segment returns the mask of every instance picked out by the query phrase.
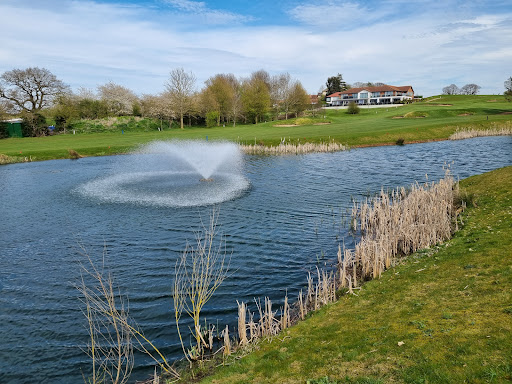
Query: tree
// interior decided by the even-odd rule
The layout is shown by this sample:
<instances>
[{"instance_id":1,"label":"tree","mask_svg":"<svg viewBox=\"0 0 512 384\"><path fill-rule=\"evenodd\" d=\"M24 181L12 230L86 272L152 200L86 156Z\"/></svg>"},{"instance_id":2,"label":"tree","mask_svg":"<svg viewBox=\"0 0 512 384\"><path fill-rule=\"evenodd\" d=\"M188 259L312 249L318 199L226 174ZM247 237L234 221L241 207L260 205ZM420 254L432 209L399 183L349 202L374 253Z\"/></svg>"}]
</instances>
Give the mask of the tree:
<instances>
[{"instance_id":1,"label":"tree","mask_svg":"<svg viewBox=\"0 0 512 384\"><path fill-rule=\"evenodd\" d=\"M346 83L343 79L342 74L337 73L339 74L337 76L333 76L328 78L326 83L327 89L327 95L330 95L334 93L343 91L347 89L348 89L348 85Z\"/></svg>"},{"instance_id":2,"label":"tree","mask_svg":"<svg viewBox=\"0 0 512 384\"><path fill-rule=\"evenodd\" d=\"M512 102L512 76L511 76L504 82L504 86L506 90L504 93L505 98L510 102L511 100Z\"/></svg>"},{"instance_id":3,"label":"tree","mask_svg":"<svg viewBox=\"0 0 512 384\"><path fill-rule=\"evenodd\" d=\"M26 69L15 69L4 72L0 78L0 97L6 101L9 107L13 112L18 112L22 111L29 112L37 112L47 107L51 106L56 98L69 90L69 87L48 70L44 68L31 67Z\"/></svg>"},{"instance_id":4,"label":"tree","mask_svg":"<svg viewBox=\"0 0 512 384\"><path fill-rule=\"evenodd\" d=\"M281 111L285 112L286 120L290 109L289 100L291 77L288 73L284 73L278 75L272 76L271 80L270 89L271 104L275 112L277 117Z\"/></svg>"},{"instance_id":5,"label":"tree","mask_svg":"<svg viewBox=\"0 0 512 384\"><path fill-rule=\"evenodd\" d=\"M266 83L259 77L255 76L250 79L243 82L241 97L244 110L247 115L257 124L260 119L269 109L271 99L269 89Z\"/></svg>"},{"instance_id":6,"label":"tree","mask_svg":"<svg viewBox=\"0 0 512 384\"><path fill-rule=\"evenodd\" d=\"M135 104L138 103L138 99L134 92L127 88L111 81L98 87L98 91L100 96L100 99L106 103L110 114L121 116L122 115L129 115L133 114L133 109Z\"/></svg>"},{"instance_id":7,"label":"tree","mask_svg":"<svg viewBox=\"0 0 512 384\"><path fill-rule=\"evenodd\" d=\"M352 84L352 88L356 88L373 87L378 85L376 84L383 85L382 83L363 82L356 82Z\"/></svg>"},{"instance_id":8,"label":"tree","mask_svg":"<svg viewBox=\"0 0 512 384\"><path fill-rule=\"evenodd\" d=\"M478 94L480 88L482 88L479 85L475 84L466 84L459 90L460 94L467 95L474 95Z\"/></svg>"},{"instance_id":9,"label":"tree","mask_svg":"<svg viewBox=\"0 0 512 384\"><path fill-rule=\"evenodd\" d=\"M171 127L172 121L175 117L174 112L170 103L170 95L167 94L155 95L144 94L141 99L141 110L142 116L147 117L155 118L160 120L160 130L163 130L163 120L169 120L169 125Z\"/></svg>"},{"instance_id":10,"label":"tree","mask_svg":"<svg viewBox=\"0 0 512 384\"><path fill-rule=\"evenodd\" d=\"M190 112L192 108L192 96L194 91L195 81L195 76L191 73L186 73L183 68L172 69L168 82L166 84L172 107L180 117L180 125L181 129L184 129L183 116Z\"/></svg>"},{"instance_id":11,"label":"tree","mask_svg":"<svg viewBox=\"0 0 512 384\"><path fill-rule=\"evenodd\" d=\"M204 110L205 114L209 114L210 117L214 115L216 116L216 125L219 126L221 119L226 121L229 117L234 99L235 90L233 85L236 81L233 74L226 75L222 74L218 74L210 78L205 82L206 88L201 92L202 107Z\"/></svg>"},{"instance_id":12,"label":"tree","mask_svg":"<svg viewBox=\"0 0 512 384\"><path fill-rule=\"evenodd\" d=\"M459 88L454 84L450 84L452 85L447 86L442 89L442 93L445 95L456 95L460 93Z\"/></svg>"},{"instance_id":13,"label":"tree","mask_svg":"<svg viewBox=\"0 0 512 384\"><path fill-rule=\"evenodd\" d=\"M75 95L69 94L71 95L63 95L59 97L57 102L51 110L51 115L55 121L56 127L59 131L64 131L71 126L71 121L79 118L80 114L78 107L78 99Z\"/></svg>"},{"instance_id":14,"label":"tree","mask_svg":"<svg viewBox=\"0 0 512 384\"><path fill-rule=\"evenodd\" d=\"M296 117L302 112L307 109L310 103L310 98L308 94L305 90L301 83L297 80L291 85L288 97L290 107L291 111L295 114Z\"/></svg>"}]
</instances>

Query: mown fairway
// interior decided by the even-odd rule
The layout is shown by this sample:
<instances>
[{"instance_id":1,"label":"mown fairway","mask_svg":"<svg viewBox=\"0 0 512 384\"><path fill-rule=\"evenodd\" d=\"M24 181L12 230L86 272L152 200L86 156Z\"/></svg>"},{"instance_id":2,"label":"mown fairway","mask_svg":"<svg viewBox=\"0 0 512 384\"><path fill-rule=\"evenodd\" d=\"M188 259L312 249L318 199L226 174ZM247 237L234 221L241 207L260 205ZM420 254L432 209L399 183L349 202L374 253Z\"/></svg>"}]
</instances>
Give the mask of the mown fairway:
<instances>
[{"instance_id":1,"label":"mown fairway","mask_svg":"<svg viewBox=\"0 0 512 384\"><path fill-rule=\"evenodd\" d=\"M362 108L359 115L348 115L345 110L326 110L325 115L330 124L324 125L308 125L288 127L276 127L275 124L286 124L282 121L266 123L209 128L201 127L188 127L183 130L175 128L160 132L156 130L144 131L144 126L125 129L123 134L120 129L105 133L69 134L38 138L8 139L0 140L0 154L12 157L19 157L19 161L26 159L39 160L69 158L68 150L72 149L85 156L96 156L125 153L141 144L156 140L193 139L226 140L250 144L278 145L283 138L295 142L318 142L331 140L351 146L393 144L400 138L408 142L445 139L458 128L484 128L512 120L512 103L506 102L503 96L484 95L478 96L437 96L424 101L404 106L374 109Z\"/></svg>"},{"instance_id":2,"label":"mown fairway","mask_svg":"<svg viewBox=\"0 0 512 384\"><path fill-rule=\"evenodd\" d=\"M464 197L469 201L470 207L463 216L464 226L451 240L443 245L416 253L407 262L384 273L381 279L370 281L354 296L344 296L337 302L318 311L304 321L275 337L272 342L262 342L254 352L240 359L229 359L229 366L219 369L215 375L201 382L210 383L304 383L308 380L315 384L348 383L502 383L512 381L512 262L510 250L512 246L512 166L485 174L471 177L461 182Z\"/></svg>"}]
</instances>

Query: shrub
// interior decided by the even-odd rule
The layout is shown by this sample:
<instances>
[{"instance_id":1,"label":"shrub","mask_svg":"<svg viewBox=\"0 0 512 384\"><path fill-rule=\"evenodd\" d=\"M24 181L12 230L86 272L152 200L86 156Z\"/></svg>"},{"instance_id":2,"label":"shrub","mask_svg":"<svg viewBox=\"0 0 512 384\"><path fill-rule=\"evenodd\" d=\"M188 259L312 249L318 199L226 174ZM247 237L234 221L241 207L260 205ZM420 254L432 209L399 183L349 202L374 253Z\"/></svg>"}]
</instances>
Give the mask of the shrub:
<instances>
[{"instance_id":1,"label":"shrub","mask_svg":"<svg viewBox=\"0 0 512 384\"><path fill-rule=\"evenodd\" d=\"M218 121L219 115L220 114L216 111L211 111L206 114L206 126L209 128L216 126Z\"/></svg>"},{"instance_id":2,"label":"shrub","mask_svg":"<svg viewBox=\"0 0 512 384\"><path fill-rule=\"evenodd\" d=\"M352 101L352 102L349 103L347 111L348 114L358 114L360 112L360 108L359 107L356 103Z\"/></svg>"},{"instance_id":3,"label":"shrub","mask_svg":"<svg viewBox=\"0 0 512 384\"><path fill-rule=\"evenodd\" d=\"M403 146L405 141L403 138L398 138L396 141L396 145Z\"/></svg>"},{"instance_id":4,"label":"shrub","mask_svg":"<svg viewBox=\"0 0 512 384\"><path fill-rule=\"evenodd\" d=\"M7 122L4 122L0 121L0 139L9 137L8 136L8 126Z\"/></svg>"}]
</instances>

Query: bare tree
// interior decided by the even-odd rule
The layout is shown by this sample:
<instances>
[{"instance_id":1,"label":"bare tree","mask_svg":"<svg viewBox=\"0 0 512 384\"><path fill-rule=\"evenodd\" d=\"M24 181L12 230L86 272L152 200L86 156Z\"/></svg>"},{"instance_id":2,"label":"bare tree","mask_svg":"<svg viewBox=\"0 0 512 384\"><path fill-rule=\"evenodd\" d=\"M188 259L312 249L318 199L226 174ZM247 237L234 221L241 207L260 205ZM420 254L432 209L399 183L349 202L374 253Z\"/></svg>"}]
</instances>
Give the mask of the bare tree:
<instances>
[{"instance_id":1,"label":"bare tree","mask_svg":"<svg viewBox=\"0 0 512 384\"><path fill-rule=\"evenodd\" d=\"M131 115L133 112L133 108L138 99L134 92L125 87L111 81L98 87L98 91L101 99L107 104L110 113L117 115Z\"/></svg>"},{"instance_id":2,"label":"bare tree","mask_svg":"<svg viewBox=\"0 0 512 384\"><path fill-rule=\"evenodd\" d=\"M459 89L455 84L450 84L452 85L447 86L442 89L442 93L445 95L455 95L459 94L460 90Z\"/></svg>"},{"instance_id":3,"label":"bare tree","mask_svg":"<svg viewBox=\"0 0 512 384\"><path fill-rule=\"evenodd\" d=\"M205 340L205 330L201 330L200 319L202 309L225 279L229 268L226 263L225 254L222 248L223 240L217 246L214 240L217 233L217 223L218 213L214 210L211 215L209 226L203 228L202 232L196 236L196 247L187 247L175 267L175 280L173 293L176 323L181 344L186 357L189 361L196 360L201 357L205 348L212 348L209 341ZM186 351L180 329L180 321L184 311L191 318L194 324L192 332L195 343L190 350Z\"/></svg>"},{"instance_id":4,"label":"bare tree","mask_svg":"<svg viewBox=\"0 0 512 384\"><path fill-rule=\"evenodd\" d=\"M51 106L56 97L68 91L69 87L48 70L44 68L32 67L25 69L15 69L4 72L0 78L0 98L6 100L11 110L15 112L23 111L28 112L37 112L44 108Z\"/></svg>"},{"instance_id":5,"label":"bare tree","mask_svg":"<svg viewBox=\"0 0 512 384\"><path fill-rule=\"evenodd\" d=\"M191 104L196 78L192 73L188 73L182 68L172 69L168 82L166 84L166 88L170 97L171 103L176 112L180 117L180 125L181 129L184 129L183 118L191 109L192 103Z\"/></svg>"},{"instance_id":6,"label":"bare tree","mask_svg":"<svg viewBox=\"0 0 512 384\"><path fill-rule=\"evenodd\" d=\"M472 84L467 84L463 86L460 90L460 94L467 95L474 95L478 94L480 88L482 88L479 85L471 83Z\"/></svg>"},{"instance_id":7,"label":"bare tree","mask_svg":"<svg viewBox=\"0 0 512 384\"><path fill-rule=\"evenodd\" d=\"M504 93L506 100L511 101L512 101L512 77L510 77L504 82L504 86L506 90Z\"/></svg>"},{"instance_id":8,"label":"bare tree","mask_svg":"<svg viewBox=\"0 0 512 384\"><path fill-rule=\"evenodd\" d=\"M289 73L285 73L273 76L271 79L270 93L271 103L277 115L282 111L286 113L286 119L289 112L289 106L288 102L291 86L290 88L291 77Z\"/></svg>"}]
</instances>

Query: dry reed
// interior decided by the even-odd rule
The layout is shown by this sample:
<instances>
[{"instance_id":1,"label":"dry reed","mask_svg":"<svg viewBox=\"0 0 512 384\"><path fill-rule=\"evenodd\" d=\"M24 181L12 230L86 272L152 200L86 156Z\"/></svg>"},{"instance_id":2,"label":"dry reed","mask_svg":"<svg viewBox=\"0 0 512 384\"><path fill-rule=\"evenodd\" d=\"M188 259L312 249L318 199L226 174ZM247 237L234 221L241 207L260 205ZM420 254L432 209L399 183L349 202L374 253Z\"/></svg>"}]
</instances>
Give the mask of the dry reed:
<instances>
[{"instance_id":1,"label":"dry reed","mask_svg":"<svg viewBox=\"0 0 512 384\"><path fill-rule=\"evenodd\" d=\"M512 121L506 121L504 122L495 122L491 123L491 128L486 130L482 130L471 128L463 128L457 127L456 132L449 136L449 140L459 140L477 137L494 136L501 136L512 135Z\"/></svg>"},{"instance_id":2,"label":"dry reed","mask_svg":"<svg viewBox=\"0 0 512 384\"><path fill-rule=\"evenodd\" d=\"M301 143L283 142L276 146L253 145L239 144L242 151L248 154L279 155L292 154L302 154L318 152L332 152L341 151L349 149L347 146L337 143L334 141L319 143Z\"/></svg>"},{"instance_id":3,"label":"dry reed","mask_svg":"<svg viewBox=\"0 0 512 384\"><path fill-rule=\"evenodd\" d=\"M338 270L340 287L347 287L350 283L353 287L357 286L357 279L368 279L380 277L383 271L395 264L397 257L407 255L420 249L427 248L451 238L453 219L460 211L456 211L453 206L458 189L448 169L444 178L437 183L413 184L408 193L401 187L388 194L381 190L379 196L354 205L352 212L352 230L361 235L361 239L356 245L354 251L345 249L341 258L341 249L338 250Z\"/></svg>"}]
</instances>

